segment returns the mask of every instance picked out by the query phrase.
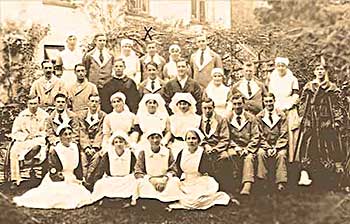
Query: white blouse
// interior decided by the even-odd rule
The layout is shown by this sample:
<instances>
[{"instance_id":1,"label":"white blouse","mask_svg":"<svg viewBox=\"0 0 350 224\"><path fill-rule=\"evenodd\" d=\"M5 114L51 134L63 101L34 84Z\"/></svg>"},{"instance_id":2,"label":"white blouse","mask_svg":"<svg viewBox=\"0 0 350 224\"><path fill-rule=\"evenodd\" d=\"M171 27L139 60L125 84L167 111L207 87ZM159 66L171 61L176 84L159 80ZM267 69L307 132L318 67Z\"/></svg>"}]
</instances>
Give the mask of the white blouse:
<instances>
[{"instance_id":1,"label":"white blouse","mask_svg":"<svg viewBox=\"0 0 350 224\"><path fill-rule=\"evenodd\" d=\"M199 128L201 119L200 115L189 113L181 114L183 113L177 113L179 114L174 114L170 116L170 132L176 137L180 137L184 138L186 133L188 129L195 128Z\"/></svg>"},{"instance_id":2,"label":"white blouse","mask_svg":"<svg viewBox=\"0 0 350 224\"><path fill-rule=\"evenodd\" d=\"M281 77L275 69L271 74L269 79L269 83L268 87L270 92L274 94L276 99L275 106L276 108L281 110L285 109L289 109L292 107L296 100L293 96L292 98L292 93L293 89L299 90L298 79L294 76L290 70L287 70L287 74L282 77L282 75Z\"/></svg>"},{"instance_id":3,"label":"white blouse","mask_svg":"<svg viewBox=\"0 0 350 224\"><path fill-rule=\"evenodd\" d=\"M120 113L113 111L105 116L105 118L103 124L103 134L108 136L112 134L113 132L117 131L121 131L125 133L127 133L130 131L134 124L135 116L134 114L128 111L124 110L124 111Z\"/></svg>"},{"instance_id":4,"label":"white blouse","mask_svg":"<svg viewBox=\"0 0 350 224\"><path fill-rule=\"evenodd\" d=\"M196 151L193 153L192 153L186 148L182 151L182 155L181 159L180 164L182 170L185 174L186 176L191 175L199 175L198 169L199 169L200 164L202 156L204 150L202 147L198 147Z\"/></svg>"},{"instance_id":5,"label":"white blouse","mask_svg":"<svg viewBox=\"0 0 350 224\"><path fill-rule=\"evenodd\" d=\"M161 147L160 151L158 153L154 153L149 147L145 151L144 149L145 157L145 161L146 171L148 175L153 176L157 176L166 175L167 172L169 168L169 161L170 151L169 149L165 147Z\"/></svg>"},{"instance_id":6,"label":"white blouse","mask_svg":"<svg viewBox=\"0 0 350 224\"><path fill-rule=\"evenodd\" d=\"M131 158L131 153L132 153L129 148L125 149L125 150L121 156L120 156L116 153L114 149L110 149L108 152L110 168L110 172L112 176L125 176L129 174L130 174Z\"/></svg>"}]
</instances>

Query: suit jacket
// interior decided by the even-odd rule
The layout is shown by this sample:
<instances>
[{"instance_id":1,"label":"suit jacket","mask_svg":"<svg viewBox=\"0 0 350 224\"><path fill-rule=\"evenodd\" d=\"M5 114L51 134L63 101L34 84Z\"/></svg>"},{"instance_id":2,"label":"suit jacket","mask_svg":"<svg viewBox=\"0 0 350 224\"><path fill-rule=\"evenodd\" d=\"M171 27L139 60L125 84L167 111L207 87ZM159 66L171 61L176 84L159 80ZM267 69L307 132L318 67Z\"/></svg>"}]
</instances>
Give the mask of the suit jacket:
<instances>
[{"instance_id":1,"label":"suit jacket","mask_svg":"<svg viewBox=\"0 0 350 224\"><path fill-rule=\"evenodd\" d=\"M83 63L85 66L87 70L87 76L89 81L93 83L98 87L96 88L102 88L105 83L112 79L112 72L114 61L114 57L106 51L105 49L103 54L104 56L103 64L99 59L99 53L97 49L93 49L93 50L87 53L83 59Z\"/></svg>"},{"instance_id":2,"label":"suit jacket","mask_svg":"<svg viewBox=\"0 0 350 224\"><path fill-rule=\"evenodd\" d=\"M113 109L110 102L110 98L113 94L117 92L121 92L125 94L126 98L126 103L129 108L131 112L136 113L138 108L138 105L140 101L140 96L135 83L133 80L125 76L125 77L121 79L113 78L104 85L102 89L99 89L99 93L101 100L101 108L104 112L108 113L112 112Z\"/></svg>"},{"instance_id":3,"label":"suit jacket","mask_svg":"<svg viewBox=\"0 0 350 224\"><path fill-rule=\"evenodd\" d=\"M263 108L263 96L267 91L265 85L261 82L254 78L254 84L252 83L250 84L252 91L252 95L250 96L248 95L247 88L247 84L245 79L240 80L232 86L229 94L228 99L232 99L230 98L237 92L242 94L245 100L245 104L244 109L248 111L253 114L258 114Z\"/></svg>"},{"instance_id":4,"label":"suit jacket","mask_svg":"<svg viewBox=\"0 0 350 224\"><path fill-rule=\"evenodd\" d=\"M89 147L101 148L103 135L102 136L102 131L103 123L106 113L100 110L96 113L98 113L98 121L94 121L92 124L90 120L89 119L88 114L89 110L83 110L78 113L77 116L79 120L80 126L80 145L82 149L86 149L84 148Z\"/></svg>"},{"instance_id":5,"label":"suit jacket","mask_svg":"<svg viewBox=\"0 0 350 224\"><path fill-rule=\"evenodd\" d=\"M270 148L275 148L278 150L287 149L288 143L288 124L286 116L282 111L276 111L276 117L272 117L274 121L272 125L268 118L267 111L263 110L257 116L258 126L261 138L261 147L265 150L272 149Z\"/></svg>"},{"instance_id":6,"label":"suit jacket","mask_svg":"<svg viewBox=\"0 0 350 224\"><path fill-rule=\"evenodd\" d=\"M210 120L210 124L211 128L209 134L206 134L205 130L206 128L206 122L207 118L203 115L202 114L200 128L205 137L203 141L203 144L208 144L212 147L216 147L214 148L219 152L221 152L227 150L229 146L230 142L230 138L229 125L227 120L218 115L215 112Z\"/></svg>"},{"instance_id":7,"label":"suit jacket","mask_svg":"<svg viewBox=\"0 0 350 224\"><path fill-rule=\"evenodd\" d=\"M73 142L78 144L79 140L79 121L76 114L75 113L68 110L65 111L67 115L67 119L64 119L63 123L59 122L56 116L58 111L54 110L46 120L45 125L45 127L47 135L48 140L50 145L55 145L58 141L59 143L59 137L56 133L57 128L61 125L65 125L65 126L69 125L73 130Z\"/></svg>"},{"instance_id":8,"label":"suit jacket","mask_svg":"<svg viewBox=\"0 0 350 224\"><path fill-rule=\"evenodd\" d=\"M211 60L204 60L204 62L202 66L198 65L196 58L199 56L197 55L202 53L198 49L196 52L191 55L190 61L190 65L193 71L193 79L197 81L203 88L207 87L208 83L211 81L212 77L211 75L212 69L217 67L219 68L223 68L223 66L221 58L219 55L209 48L209 53L211 57Z\"/></svg>"},{"instance_id":9,"label":"suit jacket","mask_svg":"<svg viewBox=\"0 0 350 224\"><path fill-rule=\"evenodd\" d=\"M86 80L81 84L76 83L68 90L69 97L72 104L72 111L76 112L77 111L82 110L87 108L87 103L88 105L89 100L88 98L90 94L98 94L98 91L96 85Z\"/></svg>"},{"instance_id":10,"label":"suit jacket","mask_svg":"<svg viewBox=\"0 0 350 224\"><path fill-rule=\"evenodd\" d=\"M46 78L43 76L33 82L33 83L30 90L30 95L36 95L40 97L40 106L42 107L53 106L54 104L54 98L58 93L62 93L67 94L64 84L59 78L52 74L52 78L50 80L50 84L47 84Z\"/></svg>"},{"instance_id":11,"label":"suit jacket","mask_svg":"<svg viewBox=\"0 0 350 224\"><path fill-rule=\"evenodd\" d=\"M184 88L182 88L177 78L175 78L167 82L162 92L162 96L164 99L166 103L167 108L169 108L169 105L173 96L174 96L176 92L191 93L191 94L197 102L197 110L200 114L201 108L202 95L202 91L201 87L198 82L189 77L188 77L185 85Z\"/></svg>"},{"instance_id":12,"label":"suit jacket","mask_svg":"<svg viewBox=\"0 0 350 224\"><path fill-rule=\"evenodd\" d=\"M233 118L232 114L230 115L228 119L230 132L230 137L231 141L230 144L230 148L236 149L235 148L235 147L239 147L248 149L249 152L254 153L256 152L259 146L260 142L260 135L257 121L254 115L246 111L244 111L242 115L243 116L244 116L246 120L239 126L235 120L231 118Z\"/></svg>"},{"instance_id":13,"label":"suit jacket","mask_svg":"<svg viewBox=\"0 0 350 224\"><path fill-rule=\"evenodd\" d=\"M50 177L52 178L56 176L56 177L62 172L63 168L61 161L54 148L49 149L48 158ZM74 170L74 175L78 178L76 179L82 180L83 176L80 153L79 155L79 163L78 167ZM52 174L51 170L53 167L55 170L54 174L53 172ZM63 181L63 179L60 180Z\"/></svg>"},{"instance_id":14,"label":"suit jacket","mask_svg":"<svg viewBox=\"0 0 350 224\"><path fill-rule=\"evenodd\" d=\"M94 184L99 178L100 180L105 172L108 176L111 176L110 169L109 155L108 153L104 153L102 157L101 154L95 154L95 155L92 160L87 176L87 183ZM132 152L131 154L130 173L131 174L134 170L134 169L136 162L136 158L135 156Z\"/></svg>"},{"instance_id":15,"label":"suit jacket","mask_svg":"<svg viewBox=\"0 0 350 224\"><path fill-rule=\"evenodd\" d=\"M166 83L162 80L158 78L157 80L158 80L159 85L156 84L154 90L151 89L151 80L149 79L144 80L139 86L139 89L140 96L141 100L142 98L145 94L152 93L161 93L162 89L165 85Z\"/></svg>"}]
</instances>

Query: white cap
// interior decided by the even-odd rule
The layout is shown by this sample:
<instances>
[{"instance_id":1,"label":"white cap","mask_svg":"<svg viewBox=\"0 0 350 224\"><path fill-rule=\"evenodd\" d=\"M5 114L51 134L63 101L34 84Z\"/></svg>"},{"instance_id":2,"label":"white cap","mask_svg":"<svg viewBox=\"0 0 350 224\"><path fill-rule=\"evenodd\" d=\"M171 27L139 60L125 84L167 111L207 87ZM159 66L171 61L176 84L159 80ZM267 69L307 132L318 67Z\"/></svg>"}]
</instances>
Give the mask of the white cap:
<instances>
[{"instance_id":1,"label":"white cap","mask_svg":"<svg viewBox=\"0 0 350 224\"><path fill-rule=\"evenodd\" d=\"M121 40L121 45L122 47L127 45L131 45L132 47L133 43L133 40L128 39L125 39Z\"/></svg>"},{"instance_id":2,"label":"white cap","mask_svg":"<svg viewBox=\"0 0 350 224\"><path fill-rule=\"evenodd\" d=\"M276 65L281 63L286 65L287 67L289 64L289 59L288 58L280 57L276 57L275 62Z\"/></svg>"},{"instance_id":3,"label":"white cap","mask_svg":"<svg viewBox=\"0 0 350 224\"><path fill-rule=\"evenodd\" d=\"M126 97L122 92L117 92L113 94L110 98L110 102L114 101L113 100L113 99L118 98L122 99L122 100L125 105Z\"/></svg>"}]
</instances>

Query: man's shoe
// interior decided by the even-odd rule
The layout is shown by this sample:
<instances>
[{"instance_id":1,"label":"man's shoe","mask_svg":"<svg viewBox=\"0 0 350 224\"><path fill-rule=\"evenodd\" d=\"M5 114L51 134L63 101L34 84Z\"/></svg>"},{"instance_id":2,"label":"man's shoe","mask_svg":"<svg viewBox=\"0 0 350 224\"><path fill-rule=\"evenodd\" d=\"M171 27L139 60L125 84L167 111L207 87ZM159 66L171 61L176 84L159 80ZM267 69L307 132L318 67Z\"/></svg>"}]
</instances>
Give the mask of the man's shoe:
<instances>
[{"instance_id":1,"label":"man's shoe","mask_svg":"<svg viewBox=\"0 0 350 224\"><path fill-rule=\"evenodd\" d=\"M242 189L240 193L242 195L250 195L251 187L252 187L252 183L250 182L245 182Z\"/></svg>"},{"instance_id":2,"label":"man's shoe","mask_svg":"<svg viewBox=\"0 0 350 224\"><path fill-rule=\"evenodd\" d=\"M285 190L285 186L284 183L278 183L277 188L278 191L281 192Z\"/></svg>"}]
</instances>

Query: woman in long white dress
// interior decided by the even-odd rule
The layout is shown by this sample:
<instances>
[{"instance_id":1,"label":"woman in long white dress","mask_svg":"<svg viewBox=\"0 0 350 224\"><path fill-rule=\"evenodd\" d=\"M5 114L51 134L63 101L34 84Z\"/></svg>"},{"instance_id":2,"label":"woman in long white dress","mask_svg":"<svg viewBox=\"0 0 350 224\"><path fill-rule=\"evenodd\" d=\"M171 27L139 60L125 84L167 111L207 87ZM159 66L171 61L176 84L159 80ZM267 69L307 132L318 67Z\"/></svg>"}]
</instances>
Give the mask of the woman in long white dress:
<instances>
[{"instance_id":1,"label":"woman in long white dress","mask_svg":"<svg viewBox=\"0 0 350 224\"><path fill-rule=\"evenodd\" d=\"M162 98L160 94L145 94L139 104L139 108L137 112L135 122L135 131L139 132L140 139L138 143L138 148L142 150L145 145L150 144L145 136L145 134L155 129L160 130L164 133L163 134L167 132L167 129L169 125L169 116L165 106L165 102L163 98Z\"/></svg>"},{"instance_id":2,"label":"woman in long white dress","mask_svg":"<svg viewBox=\"0 0 350 224\"><path fill-rule=\"evenodd\" d=\"M94 186L90 203L95 202L105 197L112 198L129 198L136 192L137 182L133 172L136 161L136 158L133 153L128 144L128 136L123 132L115 132L110 138L107 152L97 160L94 160L88 175L88 182L91 183L97 181ZM132 201L131 204L135 204L137 203Z\"/></svg>"},{"instance_id":3,"label":"woman in long white dress","mask_svg":"<svg viewBox=\"0 0 350 224\"><path fill-rule=\"evenodd\" d=\"M150 143L148 147L145 147L143 151L140 152L135 166L135 176L138 180L138 188L132 199L136 200L139 196L141 198L156 199L163 202L168 202L180 200L182 194L179 188L179 179L176 175L175 164L174 158L170 150L160 144L162 138L162 134L160 130L155 130L146 134L147 138Z\"/></svg>"},{"instance_id":4,"label":"woman in long white dress","mask_svg":"<svg viewBox=\"0 0 350 224\"><path fill-rule=\"evenodd\" d=\"M180 188L184 194L182 198L176 203L169 205L170 208L175 209L207 209L215 205L227 205L230 200L230 196L224 192L218 192L219 188L218 182L212 177L208 175L207 171L210 165L210 161L203 147L199 146L200 142L205 138L199 129L191 129L186 132L186 141L187 145L179 154L176 163L178 174L181 177Z\"/></svg>"},{"instance_id":5,"label":"woman in long white dress","mask_svg":"<svg viewBox=\"0 0 350 224\"><path fill-rule=\"evenodd\" d=\"M201 118L200 116L196 114L196 101L190 93L175 93L169 105L170 109L172 110L174 114L170 116L169 132L167 133L162 141L162 145L168 145L172 151L175 159L176 159L179 152L186 146L186 142L184 140L185 135L187 130L191 128L199 128L200 124Z\"/></svg>"},{"instance_id":6,"label":"woman in long white dress","mask_svg":"<svg viewBox=\"0 0 350 224\"><path fill-rule=\"evenodd\" d=\"M286 113L288 122L289 149L289 162L293 162L296 149L297 138L299 133L300 119L297 110L296 105L298 101L299 97L299 87L297 78L295 77L290 69L288 69L289 62L288 58L278 57L275 60L275 65L276 67L270 75L268 79L268 90L275 95L275 108L283 111Z\"/></svg>"},{"instance_id":7,"label":"woman in long white dress","mask_svg":"<svg viewBox=\"0 0 350 224\"><path fill-rule=\"evenodd\" d=\"M53 208L66 209L71 209L78 208L85 204L90 198L91 194L82 184L80 180L82 177L82 168L80 162L80 156L78 148L76 144L72 142L72 130L70 126L57 129L60 137L60 142L49 151L49 171L38 187L30 190L18 197L14 197L13 201L19 206L34 208L49 209Z\"/></svg>"},{"instance_id":8,"label":"woman in long white dress","mask_svg":"<svg viewBox=\"0 0 350 224\"><path fill-rule=\"evenodd\" d=\"M214 68L211 73L212 77L212 81L210 81L204 92L204 98L206 97L210 98L214 101L215 105L215 112L221 116L226 117L228 113L227 105L229 92L230 92L230 88L224 85L224 72L222 68Z\"/></svg>"}]
</instances>

